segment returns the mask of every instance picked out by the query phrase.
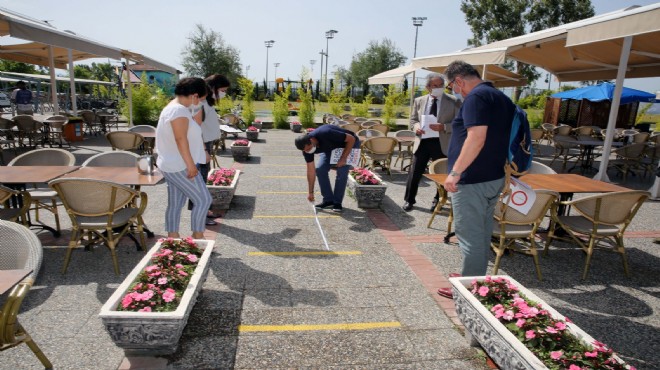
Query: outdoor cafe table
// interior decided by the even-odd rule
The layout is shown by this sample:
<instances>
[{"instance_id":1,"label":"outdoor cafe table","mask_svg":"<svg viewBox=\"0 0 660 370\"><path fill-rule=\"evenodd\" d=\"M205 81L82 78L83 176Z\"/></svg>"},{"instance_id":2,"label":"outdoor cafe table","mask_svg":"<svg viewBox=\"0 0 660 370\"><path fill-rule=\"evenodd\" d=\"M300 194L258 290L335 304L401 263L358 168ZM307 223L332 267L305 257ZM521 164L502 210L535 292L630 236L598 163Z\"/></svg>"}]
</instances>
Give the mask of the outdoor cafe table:
<instances>
[{"instance_id":1,"label":"outdoor cafe table","mask_svg":"<svg viewBox=\"0 0 660 370\"><path fill-rule=\"evenodd\" d=\"M593 152L594 148L600 146L604 146L604 141L591 138L587 138L581 137L574 140L566 140L560 137L558 137L554 140L564 143L577 145L581 147L583 152L582 155L582 162L580 167L582 170L582 174L586 171L591 170L597 171L598 170L592 167L594 159ZM622 142L612 141L612 147L620 147L625 144ZM569 169L568 172L570 172L577 167L577 163L576 165Z\"/></svg>"},{"instance_id":2,"label":"outdoor cafe table","mask_svg":"<svg viewBox=\"0 0 660 370\"><path fill-rule=\"evenodd\" d=\"M12 270L0 270L0 296L10 290L27 276L34 270L31 269L16 269Z\"/></svg>"}]
</instances>

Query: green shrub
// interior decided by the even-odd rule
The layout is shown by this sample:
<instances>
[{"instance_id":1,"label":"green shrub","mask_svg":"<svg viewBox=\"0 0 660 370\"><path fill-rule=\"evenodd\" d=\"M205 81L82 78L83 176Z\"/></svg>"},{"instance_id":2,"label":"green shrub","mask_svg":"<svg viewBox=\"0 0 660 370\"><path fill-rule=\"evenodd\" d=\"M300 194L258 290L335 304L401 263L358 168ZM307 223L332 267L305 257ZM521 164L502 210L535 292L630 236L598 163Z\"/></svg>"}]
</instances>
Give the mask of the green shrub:
<instances>
[{"instance_id":1,"label":"green shrub","mask_svg":"<svg viewBox=\"0 0 660 370\"><path fill-rule=\"evenodd\" d=\"M147 125L156 126L160 113L164 107L171 101L157 85L148 83L144 72L141 78L141 82L138 86L131 84L132 106L133 125ZM129 117L129 106L127 97L120 100L120 111L125 117Z\"/></svg>"},{"instance_id":2,"label":"green shrub","mask_svg":"<svg viewBox=\"0 0 660 370\"><path fill-rule=\"evenodd\" d=\"M396 127L396 116L397 106L400 105L406 94L402 92L397 92L394 85L389 85L386 90L385 100L385 104L383 112L384 123L392 129Z\"/></svg>"},{"instance_id":3,"label":"green shrub","mask_svg":"<svg viewBox=\"0 0 660 370\"><path fill-rule=\"evenodd\" d=\"M367 96L363 97L361 102L357 102L357 99L349 99L352 115L359 117L367 117L369 112L368 111L373 98L370 93Z\"/></svg>"},{"instance_id":4,"label":"green shrub","mask_svg":"<svg viewBox=\"0 0 660 370\"><path fill-rule=\"evenodd\" d=\"M330 113L336 116L341 116L343 112L343 109L348 100L347 97L348 89L344 90L343 92L339 90L339 86L335 85L330 91L330 95L322 94L327 101L330 109Z\"/></svg>"},{"instance_id":5,"label":"green shrub","mask_svg":"<svg viewBox=\"0 0 660 370\"><path fill-rule=\"evenodd\" d=\"M288 116L289 111L288 108L288 99L291 92L291 85L288 85L286 89L282 92L273 94L274 100L272 112L273 116L274 124L275 128L280 129L289 129Z\"/></svg>"},{"instance_id":6,"label":"green shrub","mask_svg":"<svg viewBox=\"0 0 660 370\"><path fill-rule=\"evenodd\" d=\"M305 89L298 89L299 93L299 97L301 101L299 111L298 113L300 121L304 128L312 128L316 127L314 120L315 110L313 103L313 99L312 94L311 87Z\"/></svg>"},{"instance_id":7,"label":"green shrub","mask_svg":"<svg viewBox=\"0 0 660 370\"><path fill-rule=\"evenodd\" d=\"M238 83L242 93L242 113L241 113L243 121L247 123L248 125L252 123L256 117L253 100L254 86L252 81L248 79L244 78L239 78Z\"/></svg>"},{"instance_id":8,"label":"green shrub","mask_svg":"<svg viewBox=\"0 0 660 370\"><path fill-rule=\"evenodd\" d=\"M226 95L225 97L216 101L216 105L215 106L216 110L220 116L225 115L223 114L231 113L233 106L234 108L234 103L230 96Z\"/></svg>"}]
</instances>

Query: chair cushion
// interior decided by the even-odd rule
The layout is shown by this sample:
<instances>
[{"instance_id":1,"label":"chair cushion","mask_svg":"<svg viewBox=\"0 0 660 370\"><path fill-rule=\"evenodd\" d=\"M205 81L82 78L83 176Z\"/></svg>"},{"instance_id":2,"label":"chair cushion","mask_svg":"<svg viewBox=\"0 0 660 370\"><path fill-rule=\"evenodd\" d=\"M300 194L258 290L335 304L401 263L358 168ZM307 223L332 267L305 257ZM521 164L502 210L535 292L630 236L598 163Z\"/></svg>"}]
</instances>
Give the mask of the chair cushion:
<instances>
[{"instance_id":1,"label":"chair cushion","mask_svg":"<svg viewBox=\"0 0 660 370\"><path fill-rule=\"evenodd\" d=\"M51 189L30 189L29 192L30 195L33 200L37 200L50 199L57 198L57 192Z\"/></svg>"},{"instance_id":2,"label":"chair cushion","mask_svg":"<svg viewBox=\"0 0 660 370\"><path fill-rule=\"evenodd\" d=\"M511 225L507 224L505 227L505 233L506 237L511 238L518 238L529 237L533 229L533 225ZM501 229L499 224L495 223L493 225L493 235L497 236L499 237L501 233Z\"/></svg>"},{"instance_id":3,"label":"chair cushion","mask_svg":"<svg viewBox=\"0 0 660 370\"><path fill-rule=\"evenodd\" d=\"M590 234L593 229L593 223L587 219L581 216L559 216L559 220L568 228L573 231L583 234ZM600 224L597 230L597 234L601 236L610 236L615 235L620 231L619 227L612 225L606 225Z\"/></svg>"},{"instance_id":4,"label":"chair cushion","mask_svg":"<svg viewBox=\"0 0 660 370\"><path fill-rule=\"evenodd\" d=\"M76 216L76 220L79 226L83 228L90 228L95 229L104 228L107 224L107 216ZM128 223L131 217L134 217L137 213L137 208L122 208L113 215L112 220L112 228L122 226Z\"/></svg>"}]
</instances>

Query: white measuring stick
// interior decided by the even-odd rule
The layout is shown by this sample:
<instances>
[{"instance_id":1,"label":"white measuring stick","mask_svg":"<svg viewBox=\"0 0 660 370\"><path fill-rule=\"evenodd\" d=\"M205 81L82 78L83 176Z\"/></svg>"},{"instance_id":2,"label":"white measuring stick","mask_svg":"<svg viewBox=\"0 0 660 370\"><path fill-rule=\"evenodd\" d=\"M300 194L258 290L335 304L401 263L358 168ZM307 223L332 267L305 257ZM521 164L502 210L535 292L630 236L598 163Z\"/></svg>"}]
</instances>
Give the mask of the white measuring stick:
<instances>
[{"instance_id":1,"label":"white measuring stick","mask_svg":"<svg viewBox=\"0 0 660 370\"><path fill-rule=\"evenodd\" d=\"M325 247L325 249L329 251L330 250L328 244L327 240L325 236L322 228L319 221L316 207L315 206L312 202L311 204L314 211L315 219L317 225L323 240Z\"/></svg>"}]
</instances>

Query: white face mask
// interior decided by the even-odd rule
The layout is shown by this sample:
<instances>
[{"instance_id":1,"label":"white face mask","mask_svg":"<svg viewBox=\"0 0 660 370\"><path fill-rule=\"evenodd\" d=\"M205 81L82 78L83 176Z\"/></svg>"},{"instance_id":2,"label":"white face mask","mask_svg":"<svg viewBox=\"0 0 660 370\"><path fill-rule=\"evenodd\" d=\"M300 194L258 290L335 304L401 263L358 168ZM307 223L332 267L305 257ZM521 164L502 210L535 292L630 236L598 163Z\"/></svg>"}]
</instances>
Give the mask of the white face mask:
<instances>
[{"instance_id":1,"label":"white face mask","mask_svg":"<svg viewBox=\"0 0 660 370\"><path fill-rule=\"evenodd\" d=\"M216 95L216 99L219 99L217 100L224 98L226 96L226 92L222 91L217 91Z\"/></svg>"},{"instance_id":2,"label":"white face mask","mask_svg":"<svg viewBox=\"0 0 660 370\"><path fill-rule=\"evenodd\" d=\"M190 111L193 117L199 113L203 108L203 104L201 100L200 100L198 104L191 104L188 108Z\"/></svg>"},{"instance_id":3,"label":"white face mask","mask_svg":"<svg viewBox=\"0 0 660 370\"><path fill-rule=\"evenodd\" d=\"M308 153L306 154L311 154L315 153L315 152L317 148L316 146L312 146L312 148L304 152Z\"/></svg>"},{"instance_id":4,"label":"white face mask","mask_svg":"<svg viewBox=\"0 0 660 370\"><path fill-rule=\"evenodd\" d=\"M442 88L433 88L431 91L431 95L435 96L436 98L441 96L443 92L444 89Z\"/></svg>"}]
</instances>

